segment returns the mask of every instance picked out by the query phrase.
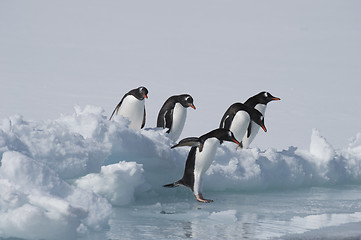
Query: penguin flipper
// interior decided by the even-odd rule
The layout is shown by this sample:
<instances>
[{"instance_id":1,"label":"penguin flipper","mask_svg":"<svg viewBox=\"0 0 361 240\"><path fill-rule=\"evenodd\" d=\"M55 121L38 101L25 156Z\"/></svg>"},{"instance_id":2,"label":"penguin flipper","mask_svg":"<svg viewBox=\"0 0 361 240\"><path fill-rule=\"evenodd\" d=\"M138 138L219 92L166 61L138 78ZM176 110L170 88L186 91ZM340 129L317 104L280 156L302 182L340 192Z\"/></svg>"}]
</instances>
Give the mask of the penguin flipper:
<instances>
[{"instance_id":1,"label":"penguin flipper","mask_svg":"<svg viewBox=\"0 0 361 240\"><path fill-rule=\"evenodd\" d=\"M178 147L187 146L196 147L200 145L200 139L196 137L190 137L182 139L179 143L171 147L172 149Z\"/></svg>"},{"instance_id":2,"label":"penguin flipper","mask_svg":"<svg viewBox=\"0 0 361 240\"><path fill-rule=\"evenodd\" d=\"M222 118L221 120L220 127L221 128L226 128L226 121L229 117L229 114L228 116L227 111Z\"/></svg>"},{"instance_id":3,"label":"penguin flipper","mask_svg":"<svg viewBox=\"0 0 361 240\"><path fill-rule=\"evenodd\" d=\"M229 130L231 126L233 119L235 115L236 114L228 113L228 110L224 115L222 119L220 124L220 128L228 129Z\"/></svg>"},{"instance_id":4,"label":"penguin flipper","mask_svg":"<svg viewBox=\"0 0 361 240\"><path fill-rule=\"evenodd\" d=\"M223 116L220 124L220 128L223 128L229 130L231 126L233 120L235 116L238 111L244 108L244 105L241 103L237 103L239 102L232 104L227 110Z\"/></svg>"},{"instance_id":5,"label":"penguin flipper","mask_svg":"<svg viewBox=\"0 0 361 240\"><path fill-rule=\"evenodd\" d=\"M172 125L172 121L173 109L167 110L162 108L159 113L158 115L157 122L157 127L165 128L169 128L168 129L167 133L169 133Z\"/></svg>"},{"instance_id":6,"label":"penguin flipper","mask_svg":"<svg viewBox=\"0 0 361 240\"><path fill-rule=\"evenodd\" d=\"M120 102L115 108L110 117L109 120L111 120L113 116L117 111L118 113L118 111L120 107L122 102Z\"/></svg>"},{"instance_id":7,"label":"penguin flipper","mask_svg":"<svg viewBox=\"0 0 361 240\"><path fill-rule=\"evenodd\" d=\"M235 114L231 114L233 115L229 115L227 119L226 117L224 124L224 128L229 130L231 127L232 122L234 118Z\"/></svg>"},{"instance_id":8,"label":"penguin flipper","mask_svg":"<svg viewBox=\"0 0 361 240\"><path fill-rule=\"evenodd\" d=\"M115 108L110 117L109 120L111 120L114 114L118 112L121 105L122 105L123 101L128 94L125 94L121 100Z\"/></svg>"},{"instance_id":9,"label":"penguin flipper","mask_svg":"<svg viewBox=\"0 0 361 240\"><path fill-rule=\"evenodd\" d=\"M200 142L199 147L198 145L199 151L200 152L202 152L204 144L203 142Z\"/></svg>"},{"instance_id":10,"label":"penguin flipper","mask_svg":"<svg viewBox=\"0 0 361 240\"><path fill-rule=\"evenodd\" d=\"M146 120L146 111L144 106L143 122L142 120L141 130L143 128L144 128Z\"/></svg>"},{"instance_id":11,"label":"penguin flipper","mask_svg":"<svg viewBox=\"0 0 361 240\"><path fill-rule=\"evenodd\" d=\"M164 116L165 124L164 122L164 127L167 128L168 128L167 134L168 133L169 133L171 129L173 122L173 109L172 109L168 111L167 110Z\"/></svg>"},{"instance_id":12,"label":"penguin flipper","mask_svg":"<svg viewBox=\"0 0 361 240\"><path fill-rule=\"evenodd\" d=\"M251 120L249 123L249 125L247 129L247 138L249 138L251 136L252 122Z\"/></svg>"}]
</instances>

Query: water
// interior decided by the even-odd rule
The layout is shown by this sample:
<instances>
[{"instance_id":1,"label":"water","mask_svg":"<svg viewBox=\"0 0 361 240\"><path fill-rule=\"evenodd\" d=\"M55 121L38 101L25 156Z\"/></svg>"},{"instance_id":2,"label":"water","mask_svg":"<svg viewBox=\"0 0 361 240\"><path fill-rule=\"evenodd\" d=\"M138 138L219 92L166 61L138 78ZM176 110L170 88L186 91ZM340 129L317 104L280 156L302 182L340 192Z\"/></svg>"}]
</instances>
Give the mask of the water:
<instances>
[{"instance_id":1,"label":"water","mask_svg":"<svg viewBox=\"0 0 361 240\"><path fill-rule=\"evenodd\" d=\"M192 196L180 191L169 197L164 197L161 202L158 198L150 199L125 207L114 208L110 223L110 228L106 233L107 239L207 239L328 239L332 238L339 239L361 239L361 186L317 187L289 191L230 193L208 192L206 196L213 199L214 203L206 204L198 203Z\"/></svg>"}]
</instances>

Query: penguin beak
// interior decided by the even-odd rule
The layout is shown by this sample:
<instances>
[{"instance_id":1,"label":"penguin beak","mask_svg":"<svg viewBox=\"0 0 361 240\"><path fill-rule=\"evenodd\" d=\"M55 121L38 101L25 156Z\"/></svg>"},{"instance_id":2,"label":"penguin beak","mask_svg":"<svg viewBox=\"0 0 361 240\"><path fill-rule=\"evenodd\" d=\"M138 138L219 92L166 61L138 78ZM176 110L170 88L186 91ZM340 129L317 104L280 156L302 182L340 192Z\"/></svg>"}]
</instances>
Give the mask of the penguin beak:
<instances>
[{"instance_id":1,"label":"penguin beak","mask_svg":"<svg viewBox=\"0 0 361 240\"><path fill-rule=\"evenodd\" d=\"M281 100L281 99L277 97L273 97L272 100Z\"/></svg>"},{"instance_id":2,"label":"penguin beak","mask_svg":"<svg viewBox=\"0 0 361 240\"><path fill-rule=\"evenodd\" d=\"M147 99L148 99L148 96L144 94L143 96Z\"/></svg>"},{"instance_id":3,"label":"penguin beak","mask_svg":"<svg viewBox=\"0 0 361 240\"><path fill-rule=\"evenodd\" d=\"M189 106L193 108L195 111L196 109L196 108L193 104L189 104Z\"/></svg>"},{"instance_id":4,"label":"penguin beak","mask_svg":"<svg viewBox=\"0 0 361 240\"><path fill-rule=\"evenodd\" d=\"M267 131L266 127L262 124L261 126L264 131L264 132L268 132Z\"/></svg>"},{"instance_id":5,"label":"penguin beak","mask_svg":"<svg viewBox=\"0 0 361 240\"><path fill-rule=\"evenodd\" d=\"M240 143L235 139L232 140L238 145L240 145Z\"/></svg>"}]
</instances>

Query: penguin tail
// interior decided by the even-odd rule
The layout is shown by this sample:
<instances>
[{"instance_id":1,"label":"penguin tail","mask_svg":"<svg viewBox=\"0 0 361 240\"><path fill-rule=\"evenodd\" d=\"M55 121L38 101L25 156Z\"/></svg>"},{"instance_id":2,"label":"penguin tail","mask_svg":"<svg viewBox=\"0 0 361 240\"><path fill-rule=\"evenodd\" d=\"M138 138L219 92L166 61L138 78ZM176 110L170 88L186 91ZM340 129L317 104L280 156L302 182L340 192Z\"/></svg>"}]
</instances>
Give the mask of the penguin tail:
<instances>
[{"instance_id":1,"label":"penguin tail","mask_svg":"<svg viewBox=\"0 0 361 240\"><path fill-rule=\"evenodd\" d=\"M164 185L163 186L163 187L170 188L179 187L177 186L183 185L179 182L181 181L178 181L176 182Z\"/></svg>"}]
</instances>

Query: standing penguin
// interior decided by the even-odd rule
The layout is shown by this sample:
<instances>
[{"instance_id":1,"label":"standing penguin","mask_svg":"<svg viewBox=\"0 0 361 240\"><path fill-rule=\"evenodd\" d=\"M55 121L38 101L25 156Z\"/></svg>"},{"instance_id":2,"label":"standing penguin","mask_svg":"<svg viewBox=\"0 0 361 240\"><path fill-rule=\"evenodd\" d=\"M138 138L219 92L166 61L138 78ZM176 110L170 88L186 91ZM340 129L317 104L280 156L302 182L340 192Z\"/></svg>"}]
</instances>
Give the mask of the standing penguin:
<instances>
[{"instance_id":1,"label":"standing penguin","mask_svg":"<svg viewBox=\"0 0 361 240\"><path fill-rule=\"evenodd\" d=\"M245 105L251 108L258 110L264 117L267 106L267 104L272 101L276 101L281 99L280 98L272 96L269 92L263 91L249 98L244 104ZM259 130L259 126L251 121L247 131L247 134L243 137L242 142L242 144L244 148L248 148L248 147L252 141L253 141Z\"/></svg>"},{"instance_id":2,"label":"standing penguin","mask_svg":"<svg viewBox=\"0 0 361 240\"><path fill-rule=\"evenodd\" d=\"M262 127L266 133L267 130L264 124L264 119L262 114L258 110L249 107L241 103L233 103L227 110L221 119L220 128L223 128L232 131L237 139L243 139L246 134L251 134L251 130L249 126L252 121ZM243 142L239 145L243 148Z\"/></svg>"},{"instance_id":3,"label":"standing penguin","mask_svg":"<svg viewBox=\"0 0 361 240\"><path fill-rule=\"evenodd\" d=\"M146 118L145 103L145 98L148 98L147 93L148 95L148 90L144 87L140 87L135 89L134 89L125 94L119 103L114 110L112 114L109 119L110 121L114 114L122 116L129 119L130 123L129 128L140 129L144 127Z\"/></svg>"},{"instance_id":4,"label":"standing penguin","mask_svg":"<svg viewBox=\"0 0 361 240\"><path fill-rule=\"evenodd\" d=\"M208 169L212 163L214 159L218 145L223 143L223 141L232 141L239 145L238 139L236 139L231 131L224 129L216 129L212 131L199 137L200 138L194 137L186 138L182 140L177 144L171 147L192 146L187 158L183 177L180 180L170 184L165 185L162 187L177 187L181 185L188 187L192 190L197 200L201 202L211 202L214 200L205 199L203 198L202 189L202 181L203 175Z\"/></svg>"},{"instance_id":5,"label":"standing penguin","mask_svg":"<svg viewBox=\"0 0 361 240\"><path fill-rule=\"evenodd\" d=\"M171 140L176 141L181 134L184 127L185 122L187 115L187 107L191 107L196 110L196 108L193 103L193 98L188 94L184 94L180 95L170 96L163 105L159 112L157 120L157 127L168 128L167 132Z\"/></svg>"}]
</instances>

